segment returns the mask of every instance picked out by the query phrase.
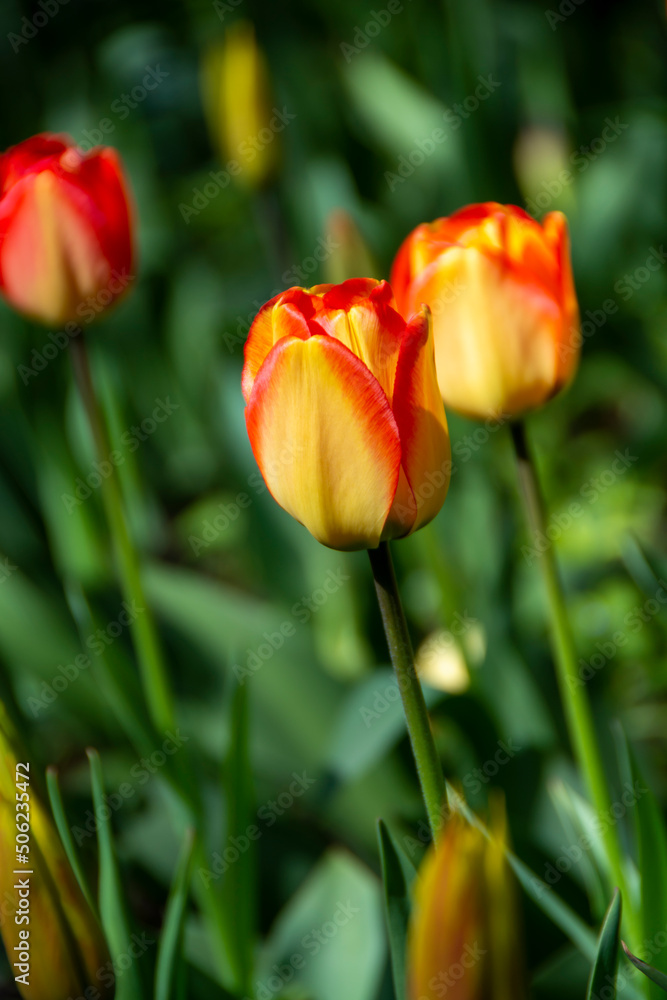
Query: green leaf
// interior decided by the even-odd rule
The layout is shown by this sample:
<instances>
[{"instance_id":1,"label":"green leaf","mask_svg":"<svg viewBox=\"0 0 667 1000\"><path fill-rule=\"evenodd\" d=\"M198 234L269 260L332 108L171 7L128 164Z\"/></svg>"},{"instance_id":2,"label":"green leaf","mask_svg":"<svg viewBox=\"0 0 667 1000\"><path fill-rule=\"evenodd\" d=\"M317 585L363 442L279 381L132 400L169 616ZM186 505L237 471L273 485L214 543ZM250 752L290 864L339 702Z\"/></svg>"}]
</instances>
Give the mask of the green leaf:
<instances>
[{"instance_id":1,"label":"green leaf","mask_svg":"<svg viewBox=\"0 0 667 1000\"><path fill-rule=\"evenodd\" d=\"M288 993L320 1000L375 1000L379 993L386 962L386 932L384 924L381 886L378 879L357 859L344 850L332 849L324 855L289 900L275 922L265 943L257 976L256 995L261 996L268 990L277 998ZM280 988L275 986L278 976L282 982Z\"/></svg>"},{"instance_id":2,"label":"green leaf","mask_svg":"<svg viewBox=\"0 0 667 1000\"><path fill-rule=\"evenodd\" d=\"M99 902L101 919L114 964L123 969L123 974L116 979L115 1000L142 1000L143 994L137 961L134 957L128 967L126 958L133 954L129 946L133 944L114 848L108 808L104 800L104 782L99 754L95 749L90 748L86 751L90 765L94 811L96 816L99 857Z\"/></svg>"},{"instance_id":3,"label":"green leaf","mask_svg":"<svg viewBox=\"0 0 667 1000\"><path fill-rule=\"evenodd\" d=\"M645 784L634 759L632 765L635 788L640 787L641 794L636 793L636 820L639 870L641 875L641 913L644 939L650 940L667 925L667 837L660 809L653 793ZM667 968L663 967L663 972L667 972ZM663 964L664 958L658 963Z\"/></svg>"},{"instance_id":4,"label":"green leaf","mask_svg":"<svg viewBox=\"0 0 667 1000\"><path fill-rule=\"evenodd\" d=\"M562 779L556 779L549 783L549 795L559 818L568 842L572 844L585 842L591 845L589 850L582 850L576 866L582 877L593 913L597 914L605 911L607 904L607 890L601 873L606 872L606 858L597 822L597 815L586 799L581 796Z\"/></svg>"},{"instance_id":5,"label":"green leaf","mask_svg":"<svg viewBox=\"0 0 667 1000\"><path fill-rule=\"evenodd\" d=\"M632 964L644 974L651 981L661 987L667 993L667 975L655 969L631 953L624 942L621 943L626 956Z\"/></svg>"},{"instance_id":6,"label":"green leaf","mask_svg":"<svg viewBox=\"0 0 667 1000\"><path fill-rule=\"evenodd\" d=\"M154 996L156 1000L170 1000L184 996L179 989L179 970L183 970L182 947L183 928L196 835L194 829L189 828L186 833L185 840L168 899L163 927L158 946Z\"/></svg>"},{"instance_id":7,"label":"green leaf","mask_svg":"<svg viewBox=\"0 0 667 1000\"><path fill-rule=\"evenodd\" d=\"M395 677L392 668L376 668L369 678L352 687L337 716L336 726L327 764L342 781L359 778L388 756L392 748L405 734L405 720ZM424 696L429 708L443 698L443 693L425 685Z\"/></svg>"},{"instance_id":8,"label":"green leaf","mask_svg":"<svg viewBox=\"0 0 667 1000\"><path fill-rule=\"evenodd\" d=\"M152 752L155 745L155 735L145 714L136 706L141 705L140 687L136 679L136 673L124 655L115 655L108 646L102 653L96 653L93 665L96 681L100 686L104 699L108 703L132 744L143 754ZM65 595L79 634L83 650L89 648L87 642L96 630L104 625L94 613L84 589L75 581L68 580L64 585Z\"/></svg>"},{"instance_id":9,"label":"green leaf","mask_svg":"<svg viewBox=\"0 0 667 1000\"><path fill-rule=\"evenodd\" d=\"M609 995L609 987L612 983L613 993L608 1000L615 1000L616 994L616 977L618 961L619 940L622 906L622 899L619 891L616 889L604 920L599 939L597 956L593 967L587 993L587 1000L594 1000L603 994L601 990L606 989L605 996Z\"/></svg>"},{"instance_id":10,"label":"green leaf","mask_svg":"<svg viewBox=\"0 0 667 1000\"><path fill-rule=\"evenodd\" d=\"M253 673L253 709L257 717L257 734L261 744L262 734L280 732L280 740L270 743L275 765L275 754L279 751L285 772L323 758L331 738L332 723L341 699L340 687L320 670L303 669L313 658L310 632L286 609L247 596L234 587L223 584L191 571L163 564L147 563L144 569L147 598L158 614L217 665L225 679L231 675L235 662L243 668L250 652L256 650L260 633L278 631L287 621L295 625L296 633ZM300 697L295 699L293 692L298 689Z\"/></svg>"},{"instance_id":11,"label":"green leaf","mask_svg":"<svg viewBox=\"0 0 667 1000\"><path fill-rule=\"evenodd\" d=\"M57 769L51 766L47 768L46 777L48 793L52 811L58 832L68 859L83 894L94 915L98 915L97 906L80 864L72 839L70 827L66 815L59 786Z\"/></svg>"},{"instance_id":12,"label":"green leaf","mask_svg":"<svg viewBox=\"0 0 667 1000\"><path fill-rule=\"evenodd\" d=\"M230 867L225 877L223 891L228 904L228 911L232 916L231 926L242 985L245 992L250 993L254 948L254 900L256 896L256 859L255 844L248 835L248 830L251 825L254 798L252 782L252 771L249 754L249 728L248 683L236 686L231 702L230 745L227 760L226 789L227 805L227 841L231 844L244 844L246 848L238 848L239 857Z\"/></svg>"},{"instance_id":13,"label":"green leaf","mask_svg":"<svg viewBox=\"0 0 667 1000\"><path fill-rule=\"evenodd\" d=\"M413 147L416 135L428 135L442 124L447 108L427 90L416 83L392 62L378 54L368 54L351 62L345 71L343 79L356 112L362 119L368 134L385 149L398 155ZM456 163L461 152L460 138L453 132L448 141L437 146L426 170L433 172Z\"/></svg>"},{"instance_id":14,"label":"green leaf","mask_svg":"<svg viewBox=\"0 0 667 1000\"><path fill-rule=\"evenodd\" d=\"M381 867L383 879L386 916L391 956L393 977L396 1000L405 1000L407 968L406 953L406 940L411 907L410 894L410 886L416 872L411 862L401 850L390 833L384 822L380 819L377 826Z\"/></svg>"}]
</instances>

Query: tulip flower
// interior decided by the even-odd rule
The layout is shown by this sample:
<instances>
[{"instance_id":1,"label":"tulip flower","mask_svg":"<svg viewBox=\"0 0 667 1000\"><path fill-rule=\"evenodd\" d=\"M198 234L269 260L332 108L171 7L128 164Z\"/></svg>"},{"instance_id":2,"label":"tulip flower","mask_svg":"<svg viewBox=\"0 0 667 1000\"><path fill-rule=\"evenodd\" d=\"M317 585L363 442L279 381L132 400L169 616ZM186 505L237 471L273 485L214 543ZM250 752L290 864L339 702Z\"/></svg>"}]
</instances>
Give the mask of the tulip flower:
<instances>
[{"instance_id":1,"label":"tulip flower","mask_svg":"<svg viewBox=\"0 0 667 1000\"><path fill-rule=\"evenodd\" d=\"M203 94L211 136L230 174L238 175L240 181L250 186L260 186L271 173L278 159L277 131L282 131L285 123L275 119L271 101L271 92L268 67L263 51L258 47L252 22L238 21L227 29L223 42L213 45L206 54L203 66ZM271 127L272 120L277 128Z\"/></svg>"},{"instance_id":2,"label":"tulip flower","mask_svg":"<svg viewBox=\"0 0 667 1000\"><path fill-rule=\"evenodd\" d=\"M571 380L578 363L580 341L578 308L572 275L566 219L560 212L549 213L541 225L518 207L487 203L465 207L451 216L418 226L404 241L394 261L391 278L399 310L407 317L424 302L430 306L433 316L438 379L445 405L475 419L516 417L546 402Z\"/></svg>"},{"instance_id":3,"label":"tulip flower","mask_svg":"<svg viewBox=\"0 0 667 1000\"><path fill-rule=\"evenodd\" d=\"M515 888L505 854L506 826L504 807L495 801L490 839L458 813L452 814L438 840L425 857L417 877L407 945L408 1000L437 1000L445 996L450 1000L520 1000L524 995L515 893Z\"/></svg>"},{"instance_id":4,"label":"tulip flower","mask_svg":"<svg viewBox=\"0 0 667 1000\"><path fill-rule=\"evenodd\" d=\"M78 885L52 821L36 792L32 771L15 750L15 738L4 709L0 704L0 898L0 930L12 971L21 995L28 1000L50 1000L70 997L95 996L100 1000L109 1000L113 995L112 967L102 932Z\"/></svg>"},{"instance_id":5,"label":"tulip flower","mask_svg":"<svg viewBox=\"0 0 667 1000\"><path fill-rule=\"evenodd\" d=\"M247 427L253 452L269 490L280 505L304 525L322 543L338 550L374 549L384 540L405 536L433 519L444 501L450 474L450 453L446 419L436 380L430 317L426 308L407 322L396 312L390 285L370 279L352 279L341 284L289 289L268 302L255 318L246 341L243 377Z\"/></svg>"},{"instance_id":6,"label":"tulip flower","mask_svg":"<svg viewBox=\"0 0 667 1000\"><path fill-rule=\"evenodd\" d=\"M122 294L132 277L132 233L126 181L117 152L104 146L83 154L67 136L40 134L12 147L0 156L0 289L11 306L32 318L52 326L88 321L104 310Z\"/></svg>"}]
</instances>

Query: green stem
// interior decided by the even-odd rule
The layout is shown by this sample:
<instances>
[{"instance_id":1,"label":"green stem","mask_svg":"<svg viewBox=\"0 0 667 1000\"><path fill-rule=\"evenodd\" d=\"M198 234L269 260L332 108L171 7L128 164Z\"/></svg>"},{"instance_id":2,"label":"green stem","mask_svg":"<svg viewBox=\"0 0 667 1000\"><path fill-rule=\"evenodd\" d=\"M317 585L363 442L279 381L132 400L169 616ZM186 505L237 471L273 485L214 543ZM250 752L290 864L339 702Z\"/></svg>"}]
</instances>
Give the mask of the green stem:
<instances>
[{"instance_id":1,"label":"green stem","mask_svg":"<svg viewBox=\"0 0 667 1000\"><path fill-rule=\"evenodd\" d=\"M599 750L592 713L578 669L575 649L553 547L551 543L539 556L549 607L551 640L560 692L571 742L577 762L582 773L592 802L598 816L613 817L607 782ZM517 458L520 486L530 529L536 536L545 537L547 529L545 507L534 462L529 449L523 422L519 421L511 423L511 431ZM612 876L622 895L630 936L638 942L637 923L624 872L620 842L617 834L616 821L603 823L602 837Z\"/></svg>"},{"instance_id":2,"label":"green stem","mask_svg":"<svg viewBox=\"0 0 667 1000\"><path fill-rule=\"evenodd\" d=\"M435 839L443 821L443 809L446 799L445 783L420 682L415 669L414 656L394 571L391 554L388 543L382 542L377 549L368 551L386 637L402 700L408 731L432 834Z\"/></svg>"},{"instance_id":3,"label":"green stem","mask_svg":"<svg viewBox=\"0 0 667 1000\"><path fill-rule=\"evenodd\" d=\"M143 609L130 625L140 671L144 693L153 724L159 733L175 728L175 711L162 649L153 615L146 601L139 559L130 535L116 469L102 483L102 497L116 558L122 591L125 599ZM111 451L106 424L96 395L83 333L70 341L71 357L75 379L87 416L99 461L107 461ZM198 876L195 882L195 892L219 948L219 965L223 979L226 983L230 976L238 982L240 978L239 964L233 946L222 896L211 889L205 888ZM201 825L200 805L185 791L189 780L185 765L174 786L181 796L188 811L189 820ZM194 851L195 865L205 869L207 862L202 843L198 837Z\"/></svg>"},{"instance_id":4,"label":"green stem","mask_svg":"<svg viewBox=\"0 0 667 1000\"><path fill-rule=\"evenodd\" d=\"M135 616L130 626L147 703L153 723L160 733L175 726L175 712L165 664L153 615L146 601L138 556L130 536L123 504L117 473L114 467L111 473L102 483L102 499L115 553L123 596L130 604L134 603L142 611ZM108 461L111 450L105 422L95 391L83 331L70 341L71 359L76 382L87 416L99 462Z\"/></svg>"}]
</instances>

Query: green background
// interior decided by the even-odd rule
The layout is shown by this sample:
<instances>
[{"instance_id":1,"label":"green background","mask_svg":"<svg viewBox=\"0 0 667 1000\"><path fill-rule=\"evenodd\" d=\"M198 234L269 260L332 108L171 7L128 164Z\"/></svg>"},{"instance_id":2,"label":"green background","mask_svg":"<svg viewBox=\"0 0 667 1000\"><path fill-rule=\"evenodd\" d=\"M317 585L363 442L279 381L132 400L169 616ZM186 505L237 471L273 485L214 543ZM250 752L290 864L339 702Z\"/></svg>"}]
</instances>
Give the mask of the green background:
<instances>
[{"instance_id":1,"label":"green background","mask_svg":"<svg viewBox=\"0 0 667 1000\"><path fill-rule=\"evenodd\" d=\"M330 211L346 209L364 236L376 277L386 276L399 243L414 226L474 201L494 200L567 212L585 339L580 371L568 392L528 420L551 512L565 517L555 534L579 656L586 662L619 631L626 634L588 684L616 800L623 787L610 722L619 720L659 798L665 791L666 618L662 608L638 626L632 611L654 596L665 567L666 287L665 267L667 155L665 13L661 4L554 3L407 0L376 34L385 4L315 2L221 4L69 0L25 44L15 39L40 6L5 0L0 9L0 143L3 149L39 131L65 131L81 143L110 118L106 140L120 151L132 181L138 226L138 265L131 293L113 314L86 332L115 440L150 417L158 399L175 403L173 414L126 455L120 471L135 536L145 558L147 591L165 641L182 733L206 816L206 857L229 846L224 787L230 773L230 726L234 671L253 651L263 662L244 686L250 705L251 820L262 833L230 877L215 878L211 889L230 905L246 950L259 941L253 981L268 984L272 966L303 952L305 965L284 988L284 996L363 1000L392 995L381 903L375 822L382 815L418 862L425 823L398 703L384 697L392 682L366 556L322 548L262 491L245 432L240 381L243 339L258 305L284 286L335 279L346 262L335 250L306 281L283 277L332 235ZM109 796L127 781L134 790L112 816L125 893L135 926L156 941L184 829L160 772L143 781L127 707L110 701L108 675L116 677L145 734L146 724L127 629L47 706L30 709L92 632L81 603L86 596L97 626L106 629L122 609L98 490L69 512L62 498L91 473L93 457L64 349L37 371L49 334L3 309L0 318L0 551L8 560L0 586L0 691L20 728L36 771L57 763L70 822L84 829L91 805L86 746L100 750ZM456 470L446 504L433 526L394 546L398 571L415 643L461 620L475 620L452 643L467 663L471 686L463 693L430 692L437 741L449 779L464 785L475 808L483 809L490 785L505 790L514 849L542 877L584 826L546 635L546 607L520 506L508 428L478 425L449 414ZM275 105L296 116L279 136L279 168L260 192L233 181L186 223L181 209L220 167L203 115L200 85L201 52L238 18L251 19L268 59ZM535 998L584 996L588 964L528 898L522 897L525 958ZM188 998L221 996L215 949L194 904L187 917ZM594 851L561 877L555 890L593 925L607 907ZM328 922L348 899L359 911L312 955L303 937ZM167 75L125 116L113 108L155 66ZM399 181L398 168L445 121L446 139ZM519 749L486 783L473 773L494 760L500 739ZM315 612L302 609L333 572L342 582ZM305 773L314 783L283 809L294 775ZM287 622L295 631L269 656L264 640ZM91 875L98 855L94 836L83 837L80 852ZM495 82L492 94L467 113L480 77ZM136 964L148 985L157 953L152 945ZM632 458L620 476L609 472L618 450ZM257 898L256 913L239 917L238 901ZM601 138L607 119L617 123L610 141ZM565 523L572 502L583 511Z\"/></svg>"}]
</instances>

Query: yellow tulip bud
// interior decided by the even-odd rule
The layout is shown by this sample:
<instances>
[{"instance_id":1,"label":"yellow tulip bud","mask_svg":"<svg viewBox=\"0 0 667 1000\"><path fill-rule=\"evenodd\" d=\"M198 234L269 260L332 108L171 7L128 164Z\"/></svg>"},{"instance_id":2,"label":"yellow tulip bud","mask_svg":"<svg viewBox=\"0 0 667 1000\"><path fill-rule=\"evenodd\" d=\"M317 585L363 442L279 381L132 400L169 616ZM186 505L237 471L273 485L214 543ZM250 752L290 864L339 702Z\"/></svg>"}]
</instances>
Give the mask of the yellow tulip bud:
<instances>
[{"instance_id":1,"label":"yellow tulip bud","mask_svg":"<svg viewBox=\"0 0 667 1000\"><path fill-rule=\"evenodd\" d=\"M503 806L496 801L492 816L491 840L457 813L452 815L435 846L430 849L419 871L408 938L408 1000L435 1000L445 995L451 1000L520 1000L525 995L518 942L515 888L505 854L506 820Z\"/></svg>"},{"instance_id":2,"label":"yellow tulip bud","mask_svg":"<svg viewBox=\"0 0 667 1000\"><path fill-rule=\"evenodd\" d=\"M50 1000L87 995L85 991L93 986L97 1000L111 1000L114 992L108 969L110 960L102 932L79 887L50 816L36 794L30 763L16 751L16 739L4 708L0 703L0 899L0 931L18 989L25 1000Z\"/></svg>"},{"instance_id":3,"label":"yellow tulip bud","mask_svg":"<svg viewBox=\"0 0 667 1000\"><path fill-rule=\"evenodd\" d=\"M228 172L250 187L260 186L272 172L277 163L279 142L276 134L286 126L283 120L273 110L267 62L263 53L256 43L254 28L250 22L237 21L227 31L223 42L212 46L205 56L203 68L203 95L212 139Z\"/></svg>"}]
</instances>

